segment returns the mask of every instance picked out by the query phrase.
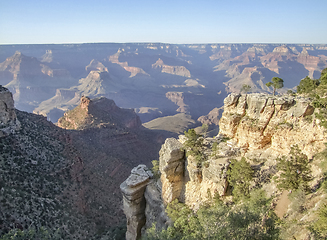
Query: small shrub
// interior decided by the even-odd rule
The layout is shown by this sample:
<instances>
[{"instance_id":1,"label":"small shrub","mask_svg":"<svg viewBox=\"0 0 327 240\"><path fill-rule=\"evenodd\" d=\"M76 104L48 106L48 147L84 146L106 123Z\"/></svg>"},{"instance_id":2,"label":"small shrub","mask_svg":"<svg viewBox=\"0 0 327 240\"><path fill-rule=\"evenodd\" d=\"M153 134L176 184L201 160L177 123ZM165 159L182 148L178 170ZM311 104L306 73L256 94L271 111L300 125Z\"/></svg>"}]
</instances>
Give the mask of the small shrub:
<instances>
[{"instance_id":1,"label":"small shrub","mask_svg":"<svg viewBox=\"0 0 327 240\"><path fill-rule=\"evenodd\" d=\"M301 152L297 145L296 145L291 148L289 160L285 157L278 159L277 169L282 172L280 176L278 187L280 189L291 190L295 190L300 188L300 187L306 191L308 190L308 183L311 179L311 172L308 165L309 162L307 156Z\"/></svg>"},{"instance_id":2,"label":"small shrub","mask_svg":"<svg viewBox=\"0 0 327 240\"><path fill-rule=\"evenodd\" d=\"M320 207L317 213L318 217L317 219L318 219L315 223L311 225L309 229L312 231L317 238L318 239L327 239L327 204L325 204L321 207Z\"/></svg>"},{"instance_id":3,"label":"small shrub","mask_svg":"<svg viewBox=\"0 0 327 240\"><path fill-rule=\"evenodd\" d=\"M159 162L158 160L154 160L151 162L153 166L151 169L151 170L153 174L155 179L159 179L161 175L159 168Z\"/></svg>"},{"instance_id":4,"label":"small shrub","mask_svg":"<svg viewBox=\"0 0 327 240\"><path fill-rule=\"evenodd\" d=\"M199 134L196 133L194 129L189 129L189 130L184 132L185 135L187 139L184 143L184 147L187 151L186 154L187 156L191 155L196 159L199 164L197 165L201 166L201 162L205 161L205 157L203 153L202 146L203 148L203 138L201 138Z\"/></svg>"},{"instance_id":5,"label":"small shrub","mask_svg":"<svg viewBox=\"0 0 327 240\"><path fill-rule=\"evenodd\" d=\"M228 180L229 184L233 187L233 199L238 200L249 195L249 190L250 184L252 180L254 172L251 167L249 163L246 161L244 157L239 161L232 159L231 162L230 167L227 172L228 176Z\"/></svg>"}]
</instances>

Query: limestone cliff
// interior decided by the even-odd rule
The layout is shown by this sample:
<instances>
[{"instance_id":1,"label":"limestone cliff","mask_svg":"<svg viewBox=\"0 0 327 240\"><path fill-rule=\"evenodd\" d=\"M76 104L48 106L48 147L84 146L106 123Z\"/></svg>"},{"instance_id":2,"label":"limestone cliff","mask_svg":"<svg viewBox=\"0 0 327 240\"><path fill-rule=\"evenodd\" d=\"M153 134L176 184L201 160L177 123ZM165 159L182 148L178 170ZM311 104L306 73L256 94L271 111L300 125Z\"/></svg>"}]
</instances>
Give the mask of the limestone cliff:
<instances>
[{"instance_id":1,"label":"limestone cliff","mask_svg":"<svg viewBox=\"0 0 327 240\"><path fill-rule=\"evenodd\" d=\"M182 66L172 66L164 64L163 60L159 58L156 62L157 63L152 64L152 68L155 69L160 69L162 73L166 73L190 78L191 77L191 73L190 72L186 67Z\"/></svg>"},{"instance_id":2,"label":"limestone cliff","mask_svg":"<svg viewBox=\"0 0 327 240\"><path fill-rule=\"evenodd\" d=\"M224 111L219 123L220 131L216 138L204 138L201 151L204 156L204 161L200 163L191 155L186 156L183 144L186 140L185 136L181 135L178 140L173 138L166 139L159 153L159 167L161 174L160 180L150 179L147 184L142 182L142 192L146 195L143 199L145 206L137 206L137 214L130 210L139 203L131 201L124 205L125 213L128 218L127 225L127 239L139 239L139 232L133 235L129 234L134 231L136 226L144 225L144 229L151 227L152 223L156 222L158 228L165 228L170 222L163 208L176 199L196 211L201 205L210 200L213 196L230 196L228 189L227 172L232 159L240 160L243 156L249 161L255 172L253 185L259 186L266 191L267 195L273 197L276 204L282 194L272 176L278 174L276 166L276 158L289 154L291 147L297 145L303 153L307 155L309 159L324 149L327 142L327 134L325 129L319 125L319 120L315 118L315 110L310 99L306 98L289 96L275 96L264 94L254 94L246 95L230 94L224 101ZM313 180L309 183L313 192L323 178L319 163L315 160L310 163ZM314 212L313 203L309 203L306 218L312 218ZM140 220L137 216L141 213L145 215ZM307 236L304 230L301 235ZM287 212L288 204L285 209Z\"/></svg>"},{"instance_id":3,"label":"limestone cliff","mask_svg":"<svg viewBox=\"0 0 327 240\"><path fill-rule=\"evenodd\" d=\"M17 120L15 111L14 106L14 102L12 94L8 89L3 87L0 84L0 137L4 136L20 128L20 122Z\"/></svg>"},{"instance_id":4,"label":"limestone cliff","mask_svg":"<svg viewBox=\"0 0 327 240\"><path fill-rule=\"evenodd\" d=\"M240 147L246 154L251 154L257 150L263 151L268 149L277 155L284 155L289 153L291 146L297 144L303 152L310 158L316 153L324 149L324 142L326 142L326 134L323 127L319 125L320 120L316 119L314 114L315 110L311 103L310 99L300 97L284 96L275 96L263 94L240 95L234 94L230 94L224 101L224 111L219 123L220 127L220 133L232 139L236 146Z\"/></svg>"}]
</instances>

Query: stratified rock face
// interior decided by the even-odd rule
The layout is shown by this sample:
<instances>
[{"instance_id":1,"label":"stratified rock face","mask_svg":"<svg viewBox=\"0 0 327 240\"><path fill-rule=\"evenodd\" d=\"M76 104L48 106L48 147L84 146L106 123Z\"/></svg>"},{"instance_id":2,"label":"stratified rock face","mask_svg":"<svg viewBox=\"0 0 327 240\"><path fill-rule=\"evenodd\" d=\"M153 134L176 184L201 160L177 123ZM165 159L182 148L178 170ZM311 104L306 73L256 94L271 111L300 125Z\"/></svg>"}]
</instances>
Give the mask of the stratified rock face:
<instances>
[{"instance_id":1,"label":"stratified rock face","mask_svg":"<svg viewBox=\"0 0 327 240\"><path fill-rule=\"evenodd\" d=\"M127 225L126 240L135 240L140 238L141 234L141 229L144 225L146 220L145 215L145 203L144 192L147 185L150 179L153 175L147 168L145 165L140 165L132 169L131 174L120 186L120 188L123 194L123 209L127 219Z\"/></svg>"},{"instance_id":2,"label":"stratified rock face","mask_svg":"<svg viewBox=\"0 0 327 240\"><path fill-rule=\"evenodd\" d=\"M185 161L184 156L184 152L182 149L182 144L177 140L173 138L168 138L163 145L159 153L160 157L159 158L159 166L161 174L162 190L162 198L165 204L167 204L176 199L181 200L181 195L184 183L184 163Z\"/></svg>"},{"instance_id":3,"label":"stratified rock face","mask_svg":"<svg viewBox=\"0 0 327 240\"><path fill-rule=\"evenodd\" d=\"M108 72L108 69L100 62L94 59L90 62L90 64L85 67L85 69L87 72L94 71L104 72Z\"/></svg>"},{"instance_id":4,"label":"stratified rock face","mask_svg":"<svg viewBox=\"0 0 327 240\"><path fill-rule=\"evenodd\" d=\"M311 100L306 98L287 96L275 96L264 94L256 94L244 95L230 94L224 101L224 112L219 124L220 128L220 133L235 140L237 145L245 150L244 151L271 148L277 154L284 155L288 153L293 145L297 144L300 148L308 157L312 157L314 153L321 151L324 147L324 143L326 139L323 128L319 124L319 120L314 117L314 108L311 104Z\"/></svg>"},{"instance_id":5,"label":"stratified rock face","mask_svg":"<svg viewBox=\"0 0 327 240\"><path fill-rule=\"evenodd\" d=\"M8 89L3 87L0 84L0 137L4 136L16 130L20 127L20 124L16 117L16 115L14 107L14 102L12 94Z\"/></svg>"},{"instance_id":6,"label":"stratified rock face","mask_svg":"<svg viewBox=\"0 0 327 240\"><path fill-rule=\"evenodd\" d=\"M227 172L230 162L228 157L220 158L211 158L206 162L202 168L199 168L197 162L193 156L188 156L186 164L187 164L185 176L185 190L183 194L183 202L193 209L198 209L202 203L209 200L216 195L221 196L225 195L228 184L227 183Z\"/></svg>"},{"instance_id":7,"label":"stratified rock face","mask_svg":"<svg viewBox=\"0 0 327 240\"><path fill-rule=\"evenodd\" d=\"M161 72L171 74L190 78L191 76L190 72L186 67L182 66L171 66L164 64L164 62L160 58L155 62L157 63L152 64L152 68L155 69L161 69Z\"/></svg>"}]
</instances>

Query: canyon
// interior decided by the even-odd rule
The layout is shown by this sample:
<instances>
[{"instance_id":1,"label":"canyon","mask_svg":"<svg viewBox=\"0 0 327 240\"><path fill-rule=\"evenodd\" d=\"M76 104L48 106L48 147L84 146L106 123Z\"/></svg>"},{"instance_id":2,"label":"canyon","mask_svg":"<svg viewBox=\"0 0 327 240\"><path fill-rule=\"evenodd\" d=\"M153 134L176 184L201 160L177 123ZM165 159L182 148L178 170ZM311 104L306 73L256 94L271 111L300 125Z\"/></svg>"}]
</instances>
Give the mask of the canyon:
<instances>
[{"instance_id":1,"label":"canyon","mask_svg":"<svg viewBox=\"0 0 327 240\"><path fill-rule=\"evenodd\" d=\"M324 195L316 191L324 178L318 153L324 151L326 140L326 133L318 116L319 111L310 98L290 93L304 77L318 78L322 69L327 68L327 44L187 44L141 43L96 43L92 44L38 45L0 45L0 52L0 190L0 215L1 235L12 229L28 230L31 226L37 228L43 226L49 229L62 229L65 239L88 239L95 236L106 239L126 232L126 239L137 239L156 223L161 230L166 228L173 223L164 210L167 205L175 200L185 204L195 212L212 196L230 197L230 187L227 180L227 173L232 160L246 158L255 172L254 184L259 184L277 204L282 194L272 176L277 175L276 159L288 155L295 143L308 158L314 179L310 182L311 194L307 203L307 212L300 215L310 222L315 218L315 209L323 203ZM202 123L204 133L202 151L206 159L200 166L197 159L188 154L183 144L187 139L182 134L191 127L200 132ZM278 90L277 96L269 95L273 91L264 85L276 76L284 78L284 88ZM151 161L159 158L160 179L157 179L151 167ZM251 87L248 93L240 92L244 83ZM310 236L306 227L298 236ZM125 221L124 212L127 219L127 231Z\"/></svg>"},{"instance_id":2,"label":"canyon","mask_svg":"<svg viewBox=\"0 0 327 240\"><path fill-rule=\"evenodd\" d=\"M44 228L51 232L60 229L61 239L89 239L94 236L103 237L107 236L112 237L124 229L124 219L120 204L121 200L119 185L128 175L133 166L143 163L149 164L151 160L156 159L161 145L166 137L162 132L150 131L141 126L141 120L132 109L123 109L118 107L113 100L104 98L90 99L86 97L82 97L77 107L67 112L58 122L59 127L50 122L43 116L21 111L14 108L13 94L7 89L1 86L0 91L0 191L0 235L2 236L12 229L26 230Z\"/></svg>"},{"instance_id":3,"label":"canyon","mask_svg":"<svg viewBox=\"0 0 327 240\"><path fill-rule=\"evenodd\" d=\"M305 77L317 78L321 70L327 67L327 46L323 44L318 45L304 44L187 44L141 43L96 43L90 44L46 45L0 45L0 84L8 88L13 94L17 109L41 114L51 121L56 122L67 110L71 110L79 104L79 100L83 95L94 99L103 96L114 101L121 107L135 109L143 123L150 121L159 117L173 116L179 113L184 113L200 124L197 119L208 114L215 108L220 108L225 97L231 92L239 92L243 84L250 85L250 92L272 92L265 85L271 78L276 76L284 79L284 87L280 92L291 90ZM138 109L151 109L151 111L144 111Z\"/></svg>"}]
</instances>

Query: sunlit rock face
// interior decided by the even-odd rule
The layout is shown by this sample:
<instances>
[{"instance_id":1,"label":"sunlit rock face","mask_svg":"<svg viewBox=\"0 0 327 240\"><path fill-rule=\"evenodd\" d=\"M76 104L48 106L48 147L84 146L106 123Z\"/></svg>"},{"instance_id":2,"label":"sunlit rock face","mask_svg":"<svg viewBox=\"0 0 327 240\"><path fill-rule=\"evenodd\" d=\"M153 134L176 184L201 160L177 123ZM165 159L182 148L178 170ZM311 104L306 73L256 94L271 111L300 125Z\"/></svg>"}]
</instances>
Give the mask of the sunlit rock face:
<instances>
[{"instance_id":1,"label":"sunlit rock face","mask_svg":"<svg viewBox=\"0 0 327 240\"><path fill-rule=\"evenodd\" d=\"M284 155L289 153L290 149L293 145L297 144L308 157L312 157L317 152L321 151L324 147L324 133L323 129L319 124L319 120L314 117L315 110L310 99L300 97L284 96L275 96L264 94L257 94L243 95L231 94L224 100L224 111L220 123L220 134L233 138L237 145L246 151L271 148L277 154Z\"/></svg>"}]
</instances>

